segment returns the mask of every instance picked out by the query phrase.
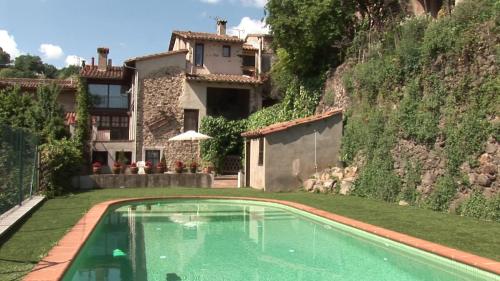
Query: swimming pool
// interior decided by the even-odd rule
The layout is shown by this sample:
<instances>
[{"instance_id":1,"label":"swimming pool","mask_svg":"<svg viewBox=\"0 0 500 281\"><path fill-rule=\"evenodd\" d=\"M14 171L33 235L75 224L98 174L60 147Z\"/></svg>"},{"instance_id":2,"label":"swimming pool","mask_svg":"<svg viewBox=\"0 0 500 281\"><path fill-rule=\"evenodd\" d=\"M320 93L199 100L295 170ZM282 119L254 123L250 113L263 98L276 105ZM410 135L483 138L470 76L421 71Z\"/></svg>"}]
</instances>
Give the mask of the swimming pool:
<instances>
[{"instance_id":1,"label":"swimming pool","mask_svg":"<svg viewBox=\"0 0 500 281\"><path fill-rule=\"evenodd\" d=\"M202 199L179 199L136 202L130 202L111 206L99 223L65 274L63 280L79 281L84 280L165 280L169 281L212 280L317 280L399 280L500 280L499 276L376 236L312 214L279 204L240 200Z\"/></svg>"}]
</instances>

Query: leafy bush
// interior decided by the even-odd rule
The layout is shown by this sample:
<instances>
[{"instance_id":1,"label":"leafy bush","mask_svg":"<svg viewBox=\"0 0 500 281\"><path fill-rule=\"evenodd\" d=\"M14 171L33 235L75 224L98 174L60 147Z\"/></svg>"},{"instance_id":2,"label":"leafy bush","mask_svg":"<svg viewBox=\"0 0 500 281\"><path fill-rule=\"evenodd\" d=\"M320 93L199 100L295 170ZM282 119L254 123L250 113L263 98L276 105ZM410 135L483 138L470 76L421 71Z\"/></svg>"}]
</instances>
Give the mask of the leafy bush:
<instances>
[{"instance_id":1,"label":"leafy bush","mask_svg":"<svg viewBox=\"0 0 500 281\"><path fill-rule=\"evenodd\" d=\"M400 199L401 199L413 205L417 200L418 196L417 188L421 181L421 164L417 162L417 163L407 160L406 162L404 180L402 185L402 189L400 195Z\"/></svg>"},{"instance_id":2,"label":"leafy bush","mask_svg":"<svg viewBox=\"0 0 500 281\"><path fill-rule=\"evenodd\" d=\"M447 174L439 178L438 179L434 188L434 190L428 198L427 197L426 206L429 208L436 211L444 211L448 210L449 205L456 194L457 190L457 185L455 181L451 175Z\"/></svg>"},{"instance_id":3,"label":"leafy bush","mask_svg":"<svg viewBox=\"0 0 500 281\"><path fill-rule=\"evenodd\" d=\"M495 221L500 222L500 194L487 200L480 190L475 190L472 194L470 198L462 203L459 207L457 211L460 215L468 216L477 218L482 219L487 219Z\"/></svg>"},{"instance_id":4,"label":"leafy bush","mask_svg":"<svg viewBox=\"0 0 500 281\"><path fill-rule=\"evenodd\" d=\"M213 163L217 170L221 169L224 158L228 155L242 155L243 149L243 139L241 135L247 128L247 120L236 120L234 121L228 120L223 117L215 117L207 116L202 119L200 128L200 132L208 135L212 137L212 139L205 140L201 142L201 157L206 161Z\"/></svg>"},{"instance_id":5,"label":"leafy bush","mask_svg":"<svg viewBox=\"0 0 500 281\"><path fill-rule=\"evenodd\" d=\"M53 140L50 142L41 146L41 162L42 176L41 189L47 196L51 197L59 195L71 190L71 177L77 174L82 166L82 157L81 152L72 140L63 139L61 140Z\"/></svg>"}]
</instances>

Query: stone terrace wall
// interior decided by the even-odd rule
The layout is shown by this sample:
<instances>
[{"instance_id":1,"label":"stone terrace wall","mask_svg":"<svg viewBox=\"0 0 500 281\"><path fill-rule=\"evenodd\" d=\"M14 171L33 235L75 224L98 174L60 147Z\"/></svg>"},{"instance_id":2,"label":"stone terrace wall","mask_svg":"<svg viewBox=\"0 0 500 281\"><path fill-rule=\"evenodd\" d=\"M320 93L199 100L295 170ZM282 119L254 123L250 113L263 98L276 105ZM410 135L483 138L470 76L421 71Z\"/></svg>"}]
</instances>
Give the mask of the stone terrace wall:
<instances>
[{"instance_id":1,"label":"stone terrace wall","mask_svg":"<svg viewBox=\"0 0 500 281\"><path fill-rule=\"evenodd\" d=\"M163 147L168 167L172 170L173 164L176 160L181 160L187 164L191 163L192 155L197 155L198 147L196 143L193 143L193 149L194 153L191 153L191 146L190 142L168 142L168 139L180 133L183 127L183 110L180 105L180 98L183 93L185 76L181 69L171 67L160 70L144 78L139 81L142 96L138 105L138 159L143 159L142 150L148 147Z\"/></svg>"}]
</instances>

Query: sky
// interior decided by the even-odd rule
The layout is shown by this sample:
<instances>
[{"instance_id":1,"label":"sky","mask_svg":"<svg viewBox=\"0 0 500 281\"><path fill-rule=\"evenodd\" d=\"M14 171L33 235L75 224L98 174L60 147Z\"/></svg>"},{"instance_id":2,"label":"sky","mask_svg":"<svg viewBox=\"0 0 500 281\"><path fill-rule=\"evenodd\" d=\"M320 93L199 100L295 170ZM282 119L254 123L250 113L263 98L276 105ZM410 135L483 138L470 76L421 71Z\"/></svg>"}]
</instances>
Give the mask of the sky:
<instances>
[{"instance_id":1,"label":"sky","mask_svg":"<svg viewBox=\"0 0 500 281\"><path fill-rule=\"evenodd\" d=\"M99 0L0 0L0 46L13 57L23 54L39 55L44 62L52 64L59 68L72 64L77 64L82 58L89 62L91 57L97 57L96 47L110 47L109 58L113 59L113 65L121 65L123 61L129 58L168 50L171 32L175 30L187 30L203 32L216 32L215 16L228 20L229 33L242 36L246 33L258 33L269 32L264 20L264 6L268 0Z\"/></svg>"}]
</instances>

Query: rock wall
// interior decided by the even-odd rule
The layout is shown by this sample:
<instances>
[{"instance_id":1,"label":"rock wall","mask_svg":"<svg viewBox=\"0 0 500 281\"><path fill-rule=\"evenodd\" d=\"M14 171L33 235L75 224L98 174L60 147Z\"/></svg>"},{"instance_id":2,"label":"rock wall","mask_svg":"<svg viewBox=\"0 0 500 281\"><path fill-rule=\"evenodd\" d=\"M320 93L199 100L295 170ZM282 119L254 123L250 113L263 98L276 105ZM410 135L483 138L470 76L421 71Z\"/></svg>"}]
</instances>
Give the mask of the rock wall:
<instances>
[{"instance_id":1,"label":"rock wall","mask_svg":"<svg viewBox=\"0 0 500 281\"><path fill-rule=\"evenodd\" d=\"M334 109L342 108L343 109L347 109L350 104L350 100L348 96L345 88L343 84L342 77L344 74L351 66L349 62L347 62L330 71L327 76L325 83L322 97L316 109L316 113L322 113Z\"/></svg>"},{"instance_id":2,"label":"rock wall","mask_svg":"<svg viewBox=\"0 0 500 281\"><path fill-rule=\"evenodd\" d=\"M198 155L198 146L196 142L192 144L188 141L174 142L169 142L168 139L180 133L183 129L184 121L183 110L180 105L180 98L183 93L185 76L180 68L166 68L151 74L139 81L142 96L138 105L138 142L138 153L142 154L137 159L143 159L142 150L149 148L163 148L168 167L172 168L175 161L180 160L188 164L192 161L193 155ZM195 156L195 161L200 161Z\"/></svg>"}]
</instances>

